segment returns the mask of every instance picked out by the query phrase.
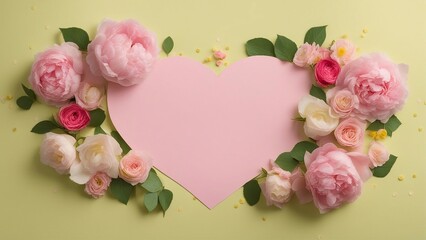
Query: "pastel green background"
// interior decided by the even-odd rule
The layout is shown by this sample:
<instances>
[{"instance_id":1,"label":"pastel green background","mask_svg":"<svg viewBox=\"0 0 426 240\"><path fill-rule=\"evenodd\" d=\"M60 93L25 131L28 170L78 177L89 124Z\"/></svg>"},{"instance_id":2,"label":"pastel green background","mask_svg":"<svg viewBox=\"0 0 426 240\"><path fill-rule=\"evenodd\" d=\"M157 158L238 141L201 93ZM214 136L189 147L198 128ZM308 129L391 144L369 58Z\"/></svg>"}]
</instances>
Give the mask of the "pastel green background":
<instances>
[{"instance_id":1,"label":"pastel green background","mask_svg":"<svg viewBox=\"0 0 426 240\"><path fill-rule=\"evenodd\" d=\"M0 5L0 131L0 239L328 239L426 239L426 195L424 186L426 182L426 97L425 93L426 19L426 0L403 1L382 0L378 1L359 0L355 1L260 1L255 0L235 1L143 1L139 0L101 1L41 1L29 0L23 1L1 0ZM126 207L108 195L96 201L86 196L82 188L39 162L38 152L41 136L29 132L34 124L49 117L53 110L37 102L29 112L18 109L15 103L16 98L23 94L19 84L25 83L35 54L62 40L58 27L77 26L87 30L93 38L98 23L105 17L119 20L133 18L157 33L159 41L170 35L175 41L174 55L181 53L200 61L211 54L210 48L229 48L228 63L245 57L243 45L249 39L261 36L274 40L277 34L285 35L300 44L307 29L313 26L328 25L327 43L345 34L358 46L360 53L375 51L385 52L397 62L410 64L409 82L410 94L404 110L397 115L404 124L386 144L399 159L386 179L373 178L366 183L361 197L354 203L322 216L311 204L299 205L295 199L281 210L265 207L264 201L254 208L240 202L242 191L238 191L212 210L208 210L189 193L165 176L160 175L167 187L173 191L175 198L164 219L160 211L147 215L141 204L141 193L137 192ZM369 31L361 37L363 28ZM406 178L402 181L397 181L400 175ZM201 53L194 52L197 47Z\"/></svg>"}]
</instances>

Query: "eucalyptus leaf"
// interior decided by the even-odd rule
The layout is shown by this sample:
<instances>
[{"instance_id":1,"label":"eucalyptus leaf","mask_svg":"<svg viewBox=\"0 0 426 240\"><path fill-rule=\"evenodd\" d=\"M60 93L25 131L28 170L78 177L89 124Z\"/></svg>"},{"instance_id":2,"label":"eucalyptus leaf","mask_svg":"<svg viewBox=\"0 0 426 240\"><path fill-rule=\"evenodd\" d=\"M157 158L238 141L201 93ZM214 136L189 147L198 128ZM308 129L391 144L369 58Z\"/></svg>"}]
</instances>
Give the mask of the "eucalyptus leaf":
<instances>
[{"instance_id":1,"label":"eucalyptus leaf","mask_svg":"<svg viewBox=\"0 0 426 240\"><path fill-rule=\"evenodd\" d=\"M169 36L163 41L162 46L162 48L164 52L168 55L172 50L174 46L174 42L172 38Z\"/></svg>"},{"instance_id":2,"label":"eucalyptus leaf","mask_svg":"<svg viewBox=\"0 0 426 240\"><path fill-rule=\"evenodd\" d=\"M382 178L386 176L389 173L393 166L396 161L397 157L391 154L388 160L384 165L377 167L373 168L373 174L375 177L379 177Z\"/></svg>"},{"instance_id":3,"label":"eucalyptus leaf","mask_svg":"<svg viewBox=\"0 0 426 240\"><path fill-rule=\"evenodd\" d=\"M39 134L44 134L53 130L56 129L60 128L57 123L49 120L45 120L38 123L32 128L31 132Z\"/></svg>"},{"instance_id":4,"label":"eucalyptus leaf","mask_svg":"<svg viewBox=\"0 0 426 240\"><path fill-rule=\"evenodd\" d=\"M114 139L116 139L123 151L123 154L127 154L131 149L129 145L128 145L117 131L113 131L112 130L111 135Z\"/></svg>"},{"instance_id":5,"label":"eucalyptus leaf","mask_svg":"<svg viewBox=\"0 0 426 240\"><path fill-rule=\"evenodd\" d=\"M26 87L26 86L22 84L22 87L24 91L27 95L29 97L33 100L36 101L36 96L35 92L31 89Z\"/></svg>"},{"instance_id":6,"label":"eucalyptus leaf","mask_svg":"<svg viewBox=\"0 0 426 240\"><path fill-rule=\"evenodd\" d=\"M106 134L106 133L100 126L96 126L98 127L95 127L94 132L95 135L100 134Z\"/></svg>"},{"instance_id":7,"label":"eucalyptus leaf","mask_svg":"<svg viewBox=\"0 0 426 240\"><path fill-rule=\"evenodd\" d=\"M112 196L118 200L122 203L126 205L127 205L128 202L130 197L134 190L134 186L120 178L112 179L112 180L110 184L110 190L112 194Z\"/></svg>"},{"instance_id":8,"label":"eucalyptus leaf","mask_svg":"<svg viewBox=\"0 0 426 240\"><path fill-rule=\"evenodd\" d=\"M63 36L65 42L72 42L78 45L79 49L83 51L87 51L87 47L90 42L89 37L86 31L80 28L72 27L68 28L60 28L60 30Z\"/></svg>"},{"instance_id":9,"label":"eucalyptus leaf","mask_svg":"<svg viewBox=\"0 0 426 240\"><path fill-rule=\"evenodd\" d=\"M291 157L295 159L300 162L303 162L304 160L304 156L306 152L306 151L311 152L317 148L318 148L318 145L312 142L308 141L304 141L297 143L293 148L291 152Z\"/></svg>"},{"instance_id":10,"label":"eucalyptus leaf","mask_svg":"<svg viewBox=\"0 0 426 240\"><path fill-rule=\"evenodd\" d=\"M170 190L166 189L163 189L159 194L159 202L161 207L163 211L163 217L165 213L170 206L171 203L173 199L173 194Z\"/></svg>"},{"instance_id":11,"label":"eucalyptus leaf","mask_svg":"<svg viewBox=\"0 0 426 240\"><path fill-rule=\"evenodd\" d=\"M257 180L250 180L250 181L243 185L243 193L244 197L249 205L252 206L258 203L259 199L260 199L261 189Z\"/></svg>"},{"instance_id":12,"label":"eucalyptus leaf","mask_svg":"<svg viewBox=\"0 0 426 240\"><path fill-rule=\"evenodd\" d=\"M275 161L275 162L278 166L284 170L291 172L299 165L299 162L292 157L290 152L284 152L279 155Z\"/></svg>"},{"instance_id":13,"label":"eucalyptus leaf","mask_svg":"<svg viewBox=\"0 0 426 240\"><path fill-rule=\"evenodd\" d=\"M274 48L275 56L281 60L286 61L292 62L295 54L297 51L297 45L291 40L284 36L278 35L275 44Z\"/></svg>"},{"instance_id":14,"label":"eucalyptus leaf","mask_svg":"<svg viewBox=\"0 0 426 240\"><path fill-rule=\"evenodd\" d=\"M275 56L273 43L269 40L264 38L255 38L248 41L247 42L245 46L246 48L246 52L248 56L262 55L269 56Z\"/></svg>"},{"instance_id":15,"label":"eucalyptus leaf","mask_svg":"<svg viewBox=\"0 0 426 240\"><path fill-rule=\"evenodd\" d=\"M325 102L327 102L326 98L326 94L323 89L314 85L312 85L312 86L309 93L313 96L324 101Z\"/></svg>"},{"instance_id":16,"label":"eucalyptus leaf","mask_svg":"<svg viewBox=\"0 0 426 240\"><path fill-rule=\"evenodd\" d=\"M96 109L89 112L90 118L89 126L94 127L99 127L104 121L106 117L105 111L99 108Z\"/></svg>"},{"instance_id":17,"label":"eucalyptus leaf","mask_svg":"<svg viewBox=\"0 0 426 240\"><path fill-rule=\"evenodd\" d=\"M148 192L150 193L146 193L144 197L144 204L148 212L151 212L157 207L158 203L158 197L159 199L158 193L154 192Z\"/></svg>"},{"instance_id":18,"label":"eucalyptus leaf","mask_svg":"<svg viewBox=\"0 0 426 240\"><path fill-rule=\"evenodd\" d=\"M19 97L16 101L16 103L20 108L25 110L29 110L34 102L34 100L30 98L32 97L26 96L23 96Z\"/></svg>"},{"instance_id":19,"label":"eucalyptus leaf","mask_svg":"<svg viewBox=\"0 0 426 240\"><path fill-rule=\"evenodd\" d=\"M305 35L304 42L304 43L308 43L311 44L315 42L317 44L321 46L324 42L326 37L326 27L328 26L324 25L326 26L322 26L314 27L310 28Z\"/></svg>"},{"instance_id":20,"label":"eucalyptus leaf","mask_svg":"<svg viewBox=\"0 0 426 240\"><path fill-rule=\"evenodd\" d=\"M147 178L144 183L141 184L141 186L149 192L156 192L161 191L164 187L161 181L155 171L156 170L151 169Z\"/></svg>"}]
</instances>

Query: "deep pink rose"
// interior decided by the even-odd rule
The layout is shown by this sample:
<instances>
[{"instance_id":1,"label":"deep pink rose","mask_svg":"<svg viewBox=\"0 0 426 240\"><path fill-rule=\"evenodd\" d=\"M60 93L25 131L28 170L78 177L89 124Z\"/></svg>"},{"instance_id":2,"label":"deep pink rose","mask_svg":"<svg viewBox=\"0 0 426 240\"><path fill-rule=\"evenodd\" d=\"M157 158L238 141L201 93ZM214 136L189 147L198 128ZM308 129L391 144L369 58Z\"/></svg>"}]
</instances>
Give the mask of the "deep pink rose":
<instances>
[{"instance_id":1,"label":"deep pink rose","mask_svg":"<svg viewBox=\"0 0 426 240\"><path fill-rule=\"evenodd\" d=\"M109 81L117 83L124 86L130 86L138 83L147 75L158 55L158 48L156 44L156 36L133 20L128 20L120 22L105 20L99 25L96 37L88 46L87 62L91 70L95 75L102 76Z\"/></svg>"},{"instance_id":2,"label":"deep pink rose","mask_svg":"<svg viewBox=\"0 0 426 240\"><path fill-rule=\"evenodd\" d=\"M90 120L90 116L87 110L84 109L78 105L74 103L71 103L71 104L64 106L59 109L58 116L58 121L61 126L70 131L78 131L84 128L89 124Z\"/></svg>"},{"instance_id":3,"label":"deep pink rose","mask_svg":"<svg viewBox=\"0 0 426 240\"><path fill-rule=\"evenodd\" d=\"M337 78L340 72L340 64L335 61L331 59L321 59L315 66L315 75L316 81L319 86L324 88L325 87L335 84Z\"/></svg>"},{"instance_id":4,"label":"deep pink rose","mask_svg":"<svg viewBox=\"0 0 426 240\"><path fill-rule=\"evenodd\" d=\"M337 148L334 144L330 143L316 149L312 153L306 152L304 159L307 169L305 176L307 188L311 191L315 205L319 209L320 213L325 213L346 203L354 202L357 199L361 192L363 181L366 181L372 175L369 166L370 162L368 157L360 153L354 152L346 152L345 150Z\"/></svg>"},{"instance_id":5,"label":"deep pink rose","mask_svg":"<svg viewBox=\"0 0 426 240\"><path fill-rule=\"evenodd\" d=\"M149 172L152 167L152 161L149 156L142 152L132 150L124 156L121 160L119 164L119 176L124 180L133 185L144 182L148 178Z\"/></svg>"},{"instance_id":6,"label":"deep pink rose","mask_svg":"<svg viewBox=\"0 0 426 240\"><path fill-rule=\"evenodd\" d=\"M347 118L339 123L334 132L334 135L337 141L341 146L354 148L357 147L361 146L363 143L365 130L366 128L366 123L365 121L361 121L355 118Z\"/></svg>"},{"instance_id":7,"label":"deep pink rose","mask_svg":"<svg viewBox=\"0 0 426 240\"><path fill-rule=\"evenodd\" d=\"M67 42L60 45L56 45L43 52L36 55L35 60L32 66L31 73L28 80L33 90L42 101L48 104L56 106L61 106L65 104L73 97L79 86L81 79L81 75L83 72L83 66L82 55L76 44Z\"/></svg>"},{"instance_id":8,"label":"deep pink rose","mask_svg":"<svg viewBox=\"0 0 426 240\"><path fill-rule=\"evenodd\" d=\"M90 180L86 183L85 188L85 192L90 195L94 198L98 198L104 195L108 188L111 182L111 178L105 173L101 172L99 172L90 178Z\"/></svg>"},{"instance_id":9,"label":"deep pink rose","mask_svg":"<svg viewBox=\"0 0 426 240\"><path fill-rule=\"evenodd\" d=\"M360 118L371 122L377 119L383 122L387 122L390 117L402 108L408 95L407 84L407 80L408 66L401 64L397 65L382 54L374 53L359 58L352 61L343 67L341 73L336 82L336 88L348 90L358 98L359 102L359 106L352 111Z\"/></svg>"}]
</instances>

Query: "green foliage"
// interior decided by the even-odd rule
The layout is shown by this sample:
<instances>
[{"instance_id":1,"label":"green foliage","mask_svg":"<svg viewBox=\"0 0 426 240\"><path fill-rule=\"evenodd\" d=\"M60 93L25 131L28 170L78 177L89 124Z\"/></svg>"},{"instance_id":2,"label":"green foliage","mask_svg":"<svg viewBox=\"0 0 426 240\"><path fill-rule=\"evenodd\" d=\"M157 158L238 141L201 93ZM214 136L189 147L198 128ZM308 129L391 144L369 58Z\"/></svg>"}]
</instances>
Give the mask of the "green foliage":
<instances>
[{"instance_id":1,"label":"green foliage","mask_svg":"<svg viewBox=\"0 0 426 240\"><path fill-rule=\"evenodd\" d=\"M162 46L162 48L164 52L168 55L172 50L174 46L174 42L172 38L169 36L163 41Z\"/></svg>"},{"instance_id":2,"label":"green foliage","mask_svg":"<svg viewBox=\"0 0 426 240\"><path fill-rule=\"evenodd\" d=\"M173 194L170 190L164 189L159 193L159 202L161 207L163 211L163 216L170 206L171 203L173 199Z\"/></svg>"},{"instance_id":3,"label":"green foliage","mask_svg":"<svg viewBox=\"0 0 426 240\"><path fill-rule=\"evenodd\" d=\"M55 129L61 128L56 122L48 120L45 120L38 123L32 128L31 132L39 134L44 134L51 131Z\"/></svg>"},{"instance_id":4,"label":"green foliage","mask_svg":"<svg viewBox=\"0 0 426 240\"><path fill-rule=\"evenodd\" d=\"M113 131L112 130L111 135L119 144L123 151L123 155L127 154L131 149L129 145L128 145L117 131Z\"/></svg>"},{"instance_id":5,"label":"green foliage","mask_svg":"<svg viewBox=\"0 0 426 240\"><path fill-rule=\"evenodd\" d=\"M20 97L16 100L16 104L22 109L25 110L29 110L34 102L35 101L28 96L22 96Z\"/></svg>"},{"instance_id":6,"label":"green foliage","mask_svg":"<svg viewBox=\"0 0 426 240\"><path fill-rule=\"evenodd\" d=\"M259 201L261 192L261 189L257 180L250 180L250 181L243 185L243 191L244 199L245 197L247 203L251 206L255 205Z\"/></svg>"},{"instance_id":7,"label":"green foliage","mask_svg":"<svg viewBox=\"0 0 426 240\"><path fill-rule=\"evenodd\" d=\"M290 153L292 158L300 162L303 162L304 160L304 156L306 152L306 151L311 152L317 148L318 148L318 145L312 142L308 141L303 141L301 142L300 142L295 145Z\"/></svg>"},{"instance_id":8,"label":"green foliage","mask_svg":"<svg viewBox=\"0 0 426 240\"><path fill-rule=\"evenodd\" d=\"M368 126L367 130L374 131L376 131L380 129L384 129L387 131L387 135L391 137L392 137L393 132L395 132L399 127L402 124L398 118L394 115L392 115L386 123L382 123L381 121L377 120L373 122Z\"/></svg>"},{"instance_id":9,"label":"green foliage","mask_svg":"<svg viewBox=\"0 0 426 240\"><path fill-rule=\"evenodd\" d=\"M134 186L120 178L115 178L117 179L112 179L110 186L110 190L112 194L112 196L118 200L122 203L126 205L127 205L128 202L130 197L134 190Z\"/></svg>"},{"instance_id":10,"label":"green foliage","mask_svg":"<svg viewBox=\"0 0 426 240\"><path fill-rule=\"evenodd\" d=\"M148 177L145 182L141 184L142 187L149 192L156 192L161 191L164 187L161 181L156 173L154 169L151 169L149 173Z\"/></svg>"},{"instance_id":11,"label":"green foliage","mask_svg":"<svg viewBox=\"0 0 426 240\"><path fill-rule=\"evenodd\" d=\"M275 47L274 49L276 57L280 59L280 60L292 62L295 54L298 48L297 47L296 43L289 39L284 36L278 35L275 43Z\"/></svg>"},{"instance_id":12,"label":"green foliage","mask_svg":"<svg viewBox=\"0 0 426 240\"><path fill-rule=\"evenodd\" d=\"M148 192L150 193L146 193L144 197L144 204L148 212L151 212L157 207L158 203L159 194L156 192Z\"/></svg>"},{"instance_id":13,"label":"green foliage","mask_svg":"<svg viewBox=\"0 0 426 240\"><path fill-rule=\"evenodd\" d=\"M275 162L278 166L284 170L291 172L299 165L299 162L292 157L290 152L284 152L279 155L275 161Z\"/></svg>"},{"instance_id":14,"label":"green foliage","mask_svg":"<svg viewBox=\"0 0 426 240\"><path fill-rule=\"evenodd\" d=\"M326 94L323 89L314 85L312 85L312 86L309 93L313 96L324 101L325 102L327 102L326 98Z\"/></svg>"},{"instance_id":15,"label":"green foliage","mask_svg":"<svg viewBox=\"0 0 426 240\"><path fill-rule=\"evenodd\" d=\"M106 133L100 126L96 126L98 127L95 127L94 132L95 135L100 134L106 134Z\"/></svg>"},{"instance_id":16,"label":"green foliage","mask_svg":"<svg viewBox=\"0 0 426 240\"><path fill-rule=\"evenodd\" d=\"M89 126L94 127L99 127L104 121L106 117L105 111L99 108L96 109L89 112L90 118Z\"/></svg>"},{"instance_id":17,"label":"green foliage","mask_svg":"<svg viewBox=\"0 0 426 240\"><path fill-rule=\"evenodd\" d=\"M246 52L248 56L262 55L269 56L275 56L274 47L273 43L269 40L264 38L255 38L248 41L247 42L245 46L246 48Z\"/></svg>"},{"instance_id":18,"label":"green foliage","mask_svg":"<svg viewBox=\"0 0 426 240\"><path fill-rule=\"evenodd\" d=\"M77 45L81 51L87 51L87 47L90 42L87 32L80 28L72 27L70 28L60 28L60 30L63 36L65 42L72 42L76 44L78 44Z\"/></svg>"},{"instance_id":19,"label":"green foliage","mask_svg":"<svg viewBox=\"0 0 426 240\"><path fill-rule=\"evenodd\" d=\"M324 25L326 26L322 26L314 27L310 28L305 35L304 42L305 43L313 44L314 42L321 46L324 42L326 37L326 27L328 26Z\"/></svg>"},{"instance_id":20,"label":"green foliage","mask_svg":"<svg viewBox=\"0 0 426 240\"><path fill-rule=\"evenodd\" d=\"M373 176L382 178L386 176L387 176L388 172L389 173L393 166L396 161L397 157L391 154L388 160L384 165L377 167L372 170L373 172Z\"/></svg>"}]
</instances>

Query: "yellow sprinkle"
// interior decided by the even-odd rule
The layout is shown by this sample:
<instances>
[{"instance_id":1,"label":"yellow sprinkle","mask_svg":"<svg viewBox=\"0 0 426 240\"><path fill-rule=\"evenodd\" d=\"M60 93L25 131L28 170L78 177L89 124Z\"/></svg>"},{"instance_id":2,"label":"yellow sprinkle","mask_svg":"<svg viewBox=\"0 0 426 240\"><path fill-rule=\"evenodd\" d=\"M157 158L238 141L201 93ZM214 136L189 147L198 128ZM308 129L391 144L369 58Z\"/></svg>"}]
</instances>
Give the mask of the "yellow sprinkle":
<instances>
[{"instance_id":1,"label":"yellow sprinkle","mask_svg":"<svg viewBox=\"0 0 426 240\"><path fill-rule=\"evenodd\" d=\"M412 174L412 178L415 179L417 177L416 174Z\"/></svg>"},{"instance_id":2,"label":"yellow sprinkle","mask_svg":"<svg viewBox=\"0 0 426 240\"><path fill-rule=\"evenodd\" d=\"M365 28L361 31L365 34L366 33L368 33L368 29L366 28Z\"/></svg>"},{"instance_id":3,"label":"yellow sprinkle","mask_svg":"<svg viewBox=\"0 0 426 240\"><path fill-rule=\"evenodd\" d=\"M36 6L32 5L34 6L31 6L31 10L35 11L36 10Z\"/></svg>"},{"instance_id":4,"label":"yellow sprinkle","mask_svg":"<svg viewBox=\"0 0 426 240\"><path fill-rule=\"evenodd\" d=\"M397 197L398 193L396 192L395 191L392 195L393 197Z\"/></svg>"},{"instance_id":5,"label":"yellow sprinkle","mask_svg":"<svg viewBox=\"0 0 426 240\"><path fill-rule=\"evenodd\" d=\"M344 34L340 37L344 39L348 38L348 35L347 34Z\"/></svg>"},{"instance_id":6,"label":"yellow sprinkle","mask_svg":"<svg viewBox=\"0 0 426 240\"><path fill-rule=\"evenodd\" d=\"M183 56L183 53L180 53L177 55L182 56Z\"/></svg>"},{"instance_id":7,"label":"yellow sprinkle","mask_svg":"<svg viewBox=\"0 0 426 240\"><path fill-rule=\"evenodd\" d=\"M200 49L198 48L194 51L197 53L201 52L200 51Z\"/></svg>"},{"instance_id":8,"label":"yellow sprinkle","mask_svg":"<svg viewBox=\"0 0 426 240\"><path fill-rule=\"evenodd\" d=\"M245 201L242 197L239 201L240 204L244 204L245 202Z\"/></svg>"},{"instance_id":9,"label":"yellow sprinkle","mask_svg":"<svg viewBox=\"0 0 426 240\"><path fill-rule=\"evenodd\" d=\"M12 129L12 132L16 132L17 130L16 126L15 128Z\"/></svg>"},{"instance_id":10,"label":"yellow sprinkle","mask_svg":"<svg viewBox=\"0 0 426 240\"><path fill-rule=\"evenodd\" d=\"M212 61L212 58L210 57L208 57L203 60L204 63L208 63Z\"/></svg>"},{"instance_id":11,"label":"yellow sprinkle","mask_svg":"<svg viewBox=\"0 0 426 240\"><path fill-rule=\"evenodd\" d=\"M240 206L238 204L234 204L233 208L234 206L234 209L236 209Z\"/></svg>"},{"instance_id":12,"label":"yellow sprinkle","mask_svg":"<svg viewBox=\"0 0 426 240\"><path fill-rule=\"evenodd\" d=\"M409 191L408 194L410 197L413 196L414 192L413 191Z\"/></svg>"},{"instance_id":13,"label":"yellow sprinkle","mask_svg":"<svg viewBox=\"0 0 426 240\"><path fill-rule=\"evenodd\" d=\"M369 131L368 135L372 138L375 139L377 135L377 131Z\"/></svg>"},{"instance_id":14,"label":"yellow sprinkle","mask_svg":"<svg viewBox=\"0 0 426 240\"><path fill-rule=\"evenodd\" d=\"M404 175L399 175L398 178L399 181L403 181L405 179Z\"/></svg>"},{"instance_id":15,"label":"yellow sprinkle","mask_svg":"<svg viewBox=\"0 0 426 240\"><path fill-rule=\"evenodd\" d=\"M214 52L215 52L219 50L216 48L212 48L211 51Z\"/></svg>"},{"instance_id":16,"label":"yellow sprinkle","mask_svg":"<svg viewBox=\"0 0 426 240\"><path fill-rule=\"evenodd\" d=\"M417 113L413 113L413 117L416 118L418 116Z\"/></svg>"},{"instance_id":17,"label":"yellow sprinkle","mask_svg":"<svg viewBox=\"0 0 426 240\"><path fill-rule=\"evenodd\" d=\"M228 62L224 62L224 65L225 67L228 66Z\"/></svg>"},{"instance_id":18,"label":"yellow sprinkle","mask_svg":"<svg viewBox=\"0 0 426 240\"><path fill-rule=\"evenodd\" d=\"M420 126L418 129L419 132L422 132L423 130L422 126L421 128Z\"/></svg>"},{"instance_id":19,"label":"yellow sprinkle","mask_svg":"<svg viewBox=\"0 0 426 240\"><path fill-rule=\"evenodd\" d=\"M227 45L225 48L226 51L229 51L230 49L229 45L228 47Z\"/></svg>"},{"instance_id":20,"label":"yellow sprinkle","mask_svg":"<svg viewBox=\"0 0 426 240\"><path fill-rule=\"evenodd\" d=\"M13 98L13 96L9 95L7 95L6 98L6 100L12 100Z\"/></svg>"},{"instance_id":21,"label":"yellow sprinkle","mask_svg":"<svg viewBox=\"0 0 426 240\"><path fill-rule=\"evenodd\" d=\"M266 221L266 218L264 217L262 217L262 221Z\"/></svg>"},{"instance_id":22,"label":"yellow sprinkle","mask_svg":"<svg viewBox=\"0 0 426 240\"><path fill-rule=\"evenodd\" d=\"M346 49L342 47L341 47L337 49L337 56L340 57L344 56L346 52Z\"/></svg>"},{"instance_id":23,"label":"yellow sprinkle","mask_svg":"<svg viewBox=\"0 0 426 240\"><path fill-rule=\"evenodd\" d=\"M361 34L360 36L361 38L365 38L365 34Z\"/></svg>"},{"instance_id":24,"label":"yellow sprinkle","mask_svg":"<svg viewBox=\"0 0 426 240\"><path fill-rule=\"evenodd\" d=\"M387 137L387 133L386 129L379 129L377 132L377 134L375 138L377 140L383 140Z\"/></svg>"}]
</instances>

